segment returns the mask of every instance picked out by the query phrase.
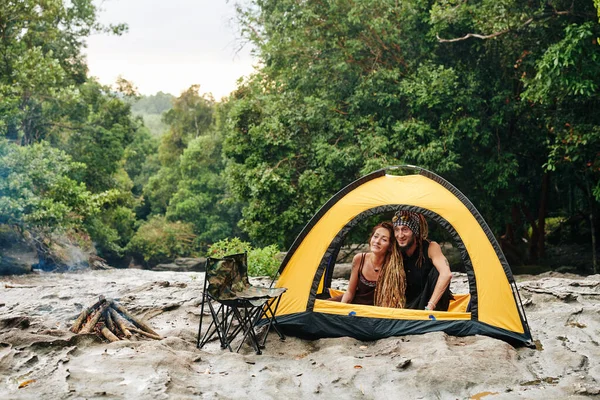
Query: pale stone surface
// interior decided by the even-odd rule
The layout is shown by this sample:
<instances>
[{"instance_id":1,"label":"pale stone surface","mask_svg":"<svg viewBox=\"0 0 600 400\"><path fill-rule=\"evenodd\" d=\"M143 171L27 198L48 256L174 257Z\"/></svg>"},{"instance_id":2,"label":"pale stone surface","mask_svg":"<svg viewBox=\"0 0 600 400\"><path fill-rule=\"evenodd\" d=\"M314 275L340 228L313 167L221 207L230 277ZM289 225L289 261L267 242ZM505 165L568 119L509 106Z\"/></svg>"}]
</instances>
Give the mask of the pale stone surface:
<instances>
[{"instance_id":1,"label":"pale stone surface","mask_svg":"<svg viewBox=\"0 0 600 400\"><path fill-rule=\"evenodd\" d=\"M152 269L156 271L163 271L186 272L204 272L205 266L206 258L179 258L175 259L172 263L160 264L157 265Z\"/></svg>"},{"instance_id":2,"label":"pale stone surface","mask_svg":"<svg viewBox=\"0 0 600 400\"><path fill-rule=\"evenodd\" d=\"M0 278L0 391L3 399L52 398L170 399L305 398L373 399L382 398L430 399L585 399L600 395L600 303L600 276L580 277L573 275L548 274L518 278L529 322L540 349L515 348L501 341L484 336L452 337L440 332L414 336L395 337L369 342L346 338L307 341L292 337L281 343L275 333L270 334L263 355L256 355L249 346L243 346L239 353L224 352L215 341L198 351L195 346L199 318L203 273L112 269L69 273L38 273ZM148 339L110 343L101 341L94 335L74 335L67 330L83 306L91 305L99 295L118 299L129 311L148 322L164 339L159 341ZM452 286L457 292L468 287L466 276L455 273ZM255 279L260 284L270 280Z\"/></svg>"}]
</instances>

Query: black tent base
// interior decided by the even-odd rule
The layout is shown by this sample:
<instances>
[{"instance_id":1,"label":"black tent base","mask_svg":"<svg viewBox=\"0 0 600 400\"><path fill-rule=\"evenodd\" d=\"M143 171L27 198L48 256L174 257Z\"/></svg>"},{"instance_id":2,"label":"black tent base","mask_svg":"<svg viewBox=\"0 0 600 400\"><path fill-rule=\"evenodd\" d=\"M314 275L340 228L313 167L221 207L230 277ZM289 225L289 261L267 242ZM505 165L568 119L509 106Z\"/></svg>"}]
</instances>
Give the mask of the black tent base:
<instances>
[{"instance_id":1,"label":"black tent base","mask_svg":"<svg viewBox=\"0 0 600 400\"><path fill-rule=\"evenodd\" d=\"M311 340L329 337L351 337L359 340L368 341L397 336L414 335L442 331L450 335L459 337L477 335L483 335L505 341L515 347L524 347L535 348L532 338L526 334L522 334L505 330L475 320L403 320L336 315L308 311L300 313L278 316L277 321L279 329L287 335L298 337Z\"/></svg>"}]
</instances>

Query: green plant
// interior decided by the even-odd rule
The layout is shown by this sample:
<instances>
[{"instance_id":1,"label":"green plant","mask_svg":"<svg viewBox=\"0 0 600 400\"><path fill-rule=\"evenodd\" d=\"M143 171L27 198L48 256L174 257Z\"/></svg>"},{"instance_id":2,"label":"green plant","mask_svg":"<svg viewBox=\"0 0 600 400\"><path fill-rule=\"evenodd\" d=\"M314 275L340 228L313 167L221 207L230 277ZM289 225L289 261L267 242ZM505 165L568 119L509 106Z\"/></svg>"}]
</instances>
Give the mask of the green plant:
<instances>
[{"instance_id":1,"label":"green plant","mask_svg":"<svg viewBox=\"0 0 600 400\"><path fill-rule=\"evenodd\" d=\"M248 274L251 276L266 276L273 277L277 274L280 263L278 257L279 251L276 245L271 245L261 248L253 248L250 243L241 240L237 237L230 239L226 238L211 245L208 251L208 256L216 258L220 258L228 255L248 252Z\"/></svg>"},{"instance_id":2,"label":"green plant","mask_svg":"<svg viewBox=\"0 0 600 400\"><path fill-rule=\"evenodd\" d=\"M275 277L278 271L280 265L280 261L278 258L279 251L276 245L270 245L265 247L252 249L248 255L248 263L249 275L254 276L264 276Z\"/></svg>"},{"instance_id":3,"label":"green plant","mask_svg":"<svg viewBox=\"0 0 600 400\"><path fill-rule=\"evenodd\" d=\"M216 258L221 258L227 255L236 254L247 252L249 253L252 248L251 243L245 242L238 238L235 237L231 239L227 238L216 242L210 246L207 254L211 257Z\"/></svg>"},{"instance_id":4,"label":"green plant","mask_svg":"<svg viewBox=\"0 0 600 400\"><path fill-rule=\"evenodd\" d=\"M166 220L164 216L155 216L145 223L141 225L127 246L128 253L138 259L143 259L147 266L153 266L159 263L169 261L177 257L194 255L196 250L193 245L195 236L191 224L187 224L179 222L170 222Z\"/></svg>"},{"instance_id":5,"label":"green plant","mask_svg":"<svg viewBox=\"0 0 600 400\"><path fill-rule=\"evenodd\" d=\"M564 217L550 217L545 219L545 229L547 234L552 232L559 228L560 226L566 222L566 218Z\"/></svg>"}]
</instances>

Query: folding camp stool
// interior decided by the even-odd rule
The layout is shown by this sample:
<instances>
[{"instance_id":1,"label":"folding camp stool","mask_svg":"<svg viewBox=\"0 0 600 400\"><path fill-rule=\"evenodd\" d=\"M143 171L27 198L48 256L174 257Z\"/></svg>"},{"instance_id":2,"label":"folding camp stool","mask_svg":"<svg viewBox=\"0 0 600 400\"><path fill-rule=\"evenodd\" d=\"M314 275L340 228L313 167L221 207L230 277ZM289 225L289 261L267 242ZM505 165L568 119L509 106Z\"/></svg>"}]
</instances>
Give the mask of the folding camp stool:
<instances>
[{"instance_id":1,"label":"folding camp stool","mask_svg":"<svg viewBox=\"0 0 600 400\"><path fill-rule=\"evenodd\" d=\"M247 273L246 253L242 253L219 258L207 258L205 266L206 275L204 282L203 296L197 342L197 347L201 348L217 335L222 348L226 347L232 352L231 342L243 331L242 340L235 352L239 351L243 343L247 338L257 354L262 354L261 349L266 342L268 330L261 345L256 334L255 327L259 322L268 324L267 330L273 326L282 340L286 339L277 327L275 315L281 296L288 289L284 288L263 288L250 285ZM212 318L211 323L202 337L202 326L205 304L207 304Z\"/></svg>"}]
</instances>

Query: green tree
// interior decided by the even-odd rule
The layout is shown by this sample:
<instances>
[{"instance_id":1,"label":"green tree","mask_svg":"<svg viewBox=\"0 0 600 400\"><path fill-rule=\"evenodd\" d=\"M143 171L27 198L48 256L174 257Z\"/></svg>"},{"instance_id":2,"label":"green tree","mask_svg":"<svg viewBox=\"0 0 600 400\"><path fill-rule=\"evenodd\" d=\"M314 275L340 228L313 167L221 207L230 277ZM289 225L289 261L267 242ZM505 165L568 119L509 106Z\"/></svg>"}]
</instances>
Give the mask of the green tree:
<instances>
[{"instance_id":1,"label":"green tree","mask_svg":"<svg viewBox=\"0 0 600 400\"><path fill-rule=\"evenodd\" d=\"M154 95L146 96L142 96L138 99L132 102L132 110L134 114L156 114L160 115L169 110L173 107L173 102L175 98L173 95L160 91Z\"/></svg>"},{"instance_id":2,"label":"green tree","mask_svg":"<svg viewBox=\"0 0 600 400\"><path fill-rule=\"evenodd\" d=\"M461 114L455 115L454 108L470 97L468 92L456 97L458 78L455 72L426 62L435 44L432 40L423 40L427 33L423 21L429 11L417 2L396 2L380 0L354 2L334 1L298 5L295 1L261 1L241 14L242 22L265 66L236 93L230 115L232 125L224 144L225 155L229 158L228 173L231 185L238 199L248 199L241 224L253 240L262 243L276 242L281 246L288 246L312 215L331 195L361 175L384 166L407 163L430 167L441 173L457 169L457 155L454 149L455 136L474 125ZM445 131L442 136L437 133L441 126Z\"/></svg>"},{"instance_id":3,"label":"green tree","mask_svg":"<svg viewBox=\"0 0 600 400\"><path fill-rule=\"evenodd\" d=\"M475 3L456 1L354 1L303 2L259 0L240 12L240 21L248 39L252 41L264 66L238 89L232 100L229 129L224 144L224 154L229 160L227 176L237 199L247 199L241 224L253 240L289 245L305 222L327 198L358 176L386 165L413 163L435 171L451 180L477 204L498 235L502 234L517 259L534 261L544 254L544 222L548 213L561 211L559 199L552 197L548 164L553 157L553 148L547 144L552 135L545 120L553 112L540 103L529 100L526 86L542 67L539 60L558 43L569 43L568 25L574 25L578 34L584 31L597 35L597 12L589 2L554 1L550 2L486 1ZM588 34L586 49L564 76L580 79L574 85L587 81L588 96L597 98L595 79L594 59ZM577 108L578 115L594 119L588 104ZM523 237L528 237L527 254L520 249ZM582 49L578 40L571 44Z\"/></svg>"},{"instance_id":4,"label":"green tree","mask_svg":"<svg viewBox=\"0 0 600 400\"><path fill-rule=\"evenodd\" d=\"M139 228L127 246L127 251L139 261L143 261L146 266L154 266L159 263L170 261L177 257L186 256L191 256L195 254L194 237L193 231L191 225L178 222L168 222L164 216L153 216L147 221L141 224Z\"/></svg>"},{"instance_id":5,"label":"green tree","mask_svg":"<svg viewBox=\"0 0 600 400\"><path fill-rule=\"evenodd\" d=\"M87 190L84 184L73 179L73 175L85 167L82 163L74 163L69 155L42 142L31 146L21 147L2 139L0 143L0 208L0 223L17 226L20 231L32 229L51 230L67 227L81 227L85 218L99 211L99 206L109 194L105 193L95 195Z\"/></svg>"},{"instance_id":6,"label":"green tree","mask_svg":"<svg viewBox=\"0 0 600 400\"><path fill-rule=\"evenodd\" d=\"M169 131L162 136L158 151L158 159L160 163L160 169L156 174L150 177L148 182L144 189L144 197L153 214L165 214L171 198L177 191L178 183L181 179L180 166L180 157L193 139L206 134L211 127L213 115L214 101L211 97L199 94L199 85L193 85L173 101L173 108L163 114L163 121L169 125Z\"/></svg>"},{"instance_id":7,"label":"green tree","mask_svg":"<svg viewBox=\"0 0 600 400\"><path fill-rule=\"evenodd\" d=\"M71 130L66 130L61 133L61 143L56 144L65 149L74 159L87 165L85 172L81 178L92 191L102 191L116 186L115 174L122 168L122 162L127 146L133 142L141 128L139 124L131 118L130 106L113 94L109 92L109 88L104 87L93 81L89 81L79 87L80 94L79 101L71 104L71 119L73 126Z\"/></svg>"},{"instance_id":8,"label":"green tree","mask_svg":"<svg viewBox=\"0 0 600 400\"><path fill-rule=\"evenodd\" d=\"M161 92L159 92L154 95L148 96L142 96L138 99L132 101L132 110L133 114L142 118L145 126L149 129L153 136L160 137L168 130L168 125L162 121L162 114L172 108L175 97L173 95Z\"/></svg>"},{"instance_id":9,"label":"green tree","mask_svg":"<svg viewBox=\"0 0 600 400\"><path fill-rule=\"evenodd\" d=\"M0 225L11 226L36 249L41 261L52 264L61 263L60 257L55 257L56 248L53 238L55 233L63 234L67 233L86 232L86 221L96 216L119 193L115 191L107 191L93 194L80 182L73 178L86 166L72 161L71 157L62 151L51 147L46 141L27 146L18 146L0 138Z\"/></svg>"},{"instance_id":10,"label":"green tree","mask_svg":"<svg viewBox=\"0 0 600 400\"><path fill-rule=\"evenodd\" d=\"M182 156L180 167L182 179L178 182L178 189L171 199L166 215L171 220L177 220L192 223L200 246L204 247L208 244L228 237L236 233L235 227L239 216L239 207L227 200L227 193L225 181L223 177L223 165L221 161L221 140L216 134L200 136L193 140Z\"/></svg>"},{"instance_id":11,"label":"green tree","mask_svg":"<svg viewBox=\"0 0 600 400\"><path fill-rule=\"evenodd\" d=\"M5 1L0 4L0 52L2 59L0 66L0 134L14 140L19 140L23 145L51 138L54 133L64 128L66 118L64 105L77 98L78 92L77 87L86 81L87 68L84 56L81 51L86 37L93 32L111 32L120 34L127 28L123 25L104 27L96 21L97 8L91 0L84 0L72 2L22 0L24 1Z\"/></svg>"}]
</instances>

